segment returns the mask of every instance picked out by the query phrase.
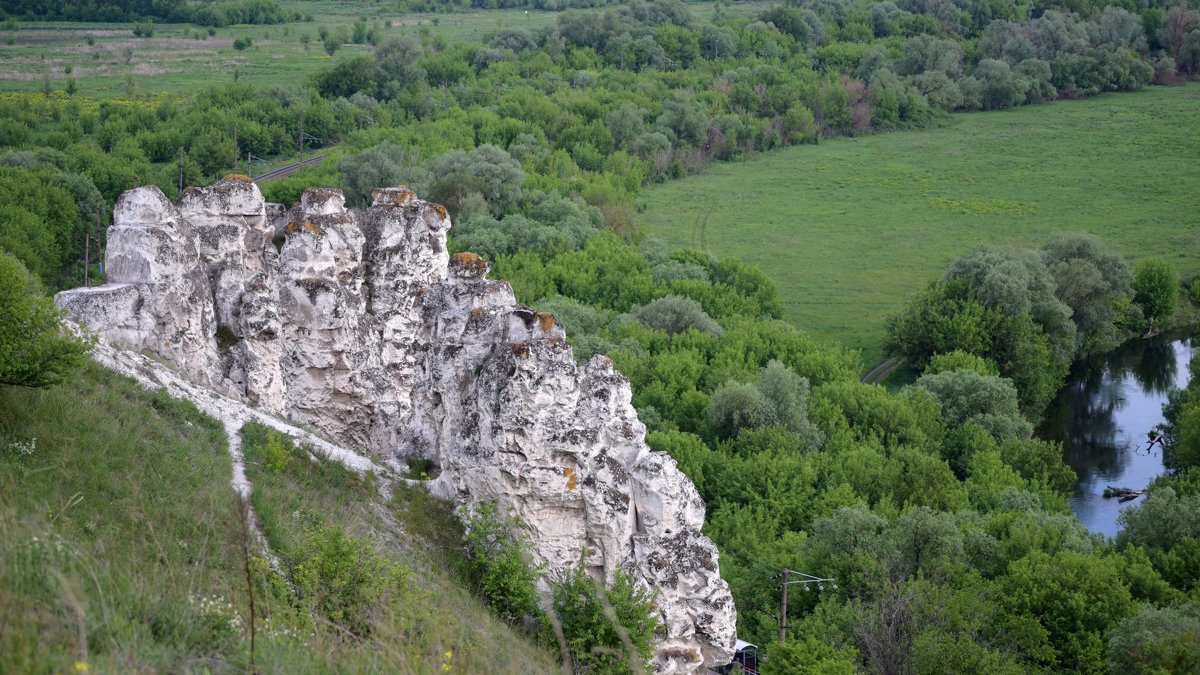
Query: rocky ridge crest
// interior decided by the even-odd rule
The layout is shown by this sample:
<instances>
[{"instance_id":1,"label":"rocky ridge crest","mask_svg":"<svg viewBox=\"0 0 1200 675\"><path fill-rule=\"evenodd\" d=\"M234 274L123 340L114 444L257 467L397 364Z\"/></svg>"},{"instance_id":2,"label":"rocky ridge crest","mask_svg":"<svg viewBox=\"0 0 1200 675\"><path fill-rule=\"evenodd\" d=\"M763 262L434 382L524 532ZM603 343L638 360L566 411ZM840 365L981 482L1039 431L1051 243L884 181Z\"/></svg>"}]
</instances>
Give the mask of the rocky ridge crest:
<instances>
[{"instance_id":1,"label":"rocky ridge crest","mask_svg":"<svg viewBox=\"0 0 1200 675\"><path fill-rule=\"evenodd\" d=\"M654 656L656 673L688 673L729 662L733 651L735 612L729 589L719 575L717 547L701 533L705 504L669 456L648 450L627 382L602 355L578 368L555 317L518 304L508 282L487 279L488 263L469 252L449 256L445 243L450 221L443 206L422 201L404 186L376 190L368 210L347 209L339 190L309 188L295 208L266 203L254 182L233 175L207 188L187 188L174 205L153 185L125 192L118 200L108 237L106 285L61 292L55 302L106 340L168 360L196 382L270 413L312 426L342 444L396 466L408 457L431 460L435 475L428 489L469 508L492 499L509 506L528 528L534 560L553 574L582 565L593 576L611 581L618 569L655 591L663 625Z\"/></svg>"}]
</instances>

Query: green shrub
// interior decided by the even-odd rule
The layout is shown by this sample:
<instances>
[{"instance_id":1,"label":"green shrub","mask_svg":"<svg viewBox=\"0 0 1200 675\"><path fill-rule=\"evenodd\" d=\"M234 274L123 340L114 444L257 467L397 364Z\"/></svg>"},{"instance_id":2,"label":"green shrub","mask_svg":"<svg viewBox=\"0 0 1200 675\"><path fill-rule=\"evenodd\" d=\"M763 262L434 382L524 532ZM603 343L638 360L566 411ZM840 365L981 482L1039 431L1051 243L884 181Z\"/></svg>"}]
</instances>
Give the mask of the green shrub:
<instances>
[{"instance_id":1,"label":"green shrub","mask_svg":"<svg viewBox=\"0 0 1200 675\"><path fill-rule=\"evenodd\" d=\"M297 547L291 574L297 597L303 605L316 615L340 627L356 637L368 637L389 601L406 583L410 573L406 568L379 555L368 543L349 536L339 525L327 525L310 527Z\"/></svg>"},{"instance_id":2,"label":"green shrub","mask_svg":"<svg viewBox=\"0 0 1200 675\"><path fill-rule=\"evenodd\" d=\"M600 582L590 577L581 569L576 569L554 586L552 603L554 620L560 625L575 673L623 673L648 672L654 634L658 626L657 613L650 593L635 586L631 578L618 571L611 587L607 588ZM558 640L548 627L543 637L552 644Z\"/></svg>"},{"instance_id":3,"label":"green shrub","mask_svg":"<svg viewBox=\"0 0 1200 675\"><path fill-rule=\"evenodd\" d=\"M515 624L537 615L536 573L526 561L525 543L519 533L520 522L512 515L502 515L496 502L484 502L465 520L466 528L465 541L469 578L476 584L477 592L492 609L506 621Z\"/></svg>"},{"instance_id":4,"label":"green shrub","mask_svg":"<svg viewBox=\"0 0 1200 675\"><path fill-rule=\"evenodd\" d=\"M293 450L280 432L269 431L267 435L266 441L262 447L263 464L266 469L272 472L279 473L287 469L294 457Z\"/></svg>"},{"instance_id":5,"label":"green shrub","mask_svg":"<svg viewBox=\"0 0 1200 675\"><path fill-rule=\"evenodd\" d=\"M923 374L930 375L958 370L968 370L983 376L999 376L999 371L995 363L986 358L958 350L935 354L930 358L929 362L924 370Z\"/></svg>"},{"instance_id":6,"label":"green shrub","mask_svg":"<svg viewBox=\"0 0 1200 675\"><path fill-rule=\"evenodd\" d=\"M61 311L56 308L51 300L41 295L41 286L16 257L0 250L0 386L44 387L60 381L80 365L90 347L88 343L71 335L60 332Z\"/></svg>"},{"instance_id":7,"label":"green shrub","mask_svg":"<svg viewBox=\"0 0 1200 675\"><path fill-rule=\"evenodd\" d=\"M228 352L241 338L235 334L230 326L223 324L219 324L216 329L215 336L219 349L223 352Z\"/></svg>"},{"instance_id":8,"label":"green shrub","mask_svg":"<svg viewBox=\"0 0 1200 675\"><path fill-rule=\"evenodd\" d=\"M269 472L277 474L285 472L292 464L297 455L297 449L286 435L263 425L255 423L249 423L243 426L242 432L244 451L247 461L257 463Z\"/></svg>"}]
</instances>

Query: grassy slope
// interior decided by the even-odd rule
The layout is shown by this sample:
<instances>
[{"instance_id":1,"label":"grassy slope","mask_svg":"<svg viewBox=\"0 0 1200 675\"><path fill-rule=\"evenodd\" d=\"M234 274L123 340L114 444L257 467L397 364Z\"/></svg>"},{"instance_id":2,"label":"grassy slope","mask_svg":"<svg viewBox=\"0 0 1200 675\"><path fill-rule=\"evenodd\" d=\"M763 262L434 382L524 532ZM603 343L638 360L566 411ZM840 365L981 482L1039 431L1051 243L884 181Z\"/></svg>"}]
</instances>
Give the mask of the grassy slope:
<instances>
[{"instance_id":1,"label":"grassy slope","mask_svg":"<svg viewBox=\"0 0 1200 675\"><path fill-rule=\"evenodd\" d=\"M135 665L154 671L200 668L211 655L205 636L195 629L189 595L225 594L236 578L234 495L229 487L230 465L223 429L188 405L142 390L130 382L90 365L80 376L63 385L44 390L0 389L0 627L0 672L70 672L76 660L107 671L128 670ZM22 454L13 446L37 439L33 453Z\"/></svg>"},{"instance_id":2,"label":"grassy slope","mask_svg":"<svg viewBox=\"0 0 1200 675\"><path fill-rule=\"evenodd\" d=\"M702 245L720 256L734 255L761 267L779 282L789 320L809 332L862 349L868 365L878 358L883 319L960 254L979 242L1024 246L1039 246L1052 231L1091 231L1131 261L1152 254L1169 259L1188 278L1200 269L1200 133L1200 84L952 117L948 128L842 139L765 154L742 163L714 165L705 175L655 186L643 194L643 220L651 234L679 245ZM707 219L702 241L697 224Z\"/></svg>"},{"instance_id":3,"label":"grassy slope","mask_svg":"<svg viewBox=\"0 0 1200 675\"><path fill-rule=\"evenodd\" d=\"M77 661L91 672L246 672L248 651L247 606L236 501L229 484L231 468L223 429L187 404L141 389L128 380L91 365L70 382L44 390L0 388L0 673L75 673ZM367 508L371 485L337 467L296 462L285 474L267 475L253 461L247 468L256 485L255 501L266 530L285 552L299 534L289 516L298 509L323 513L357 536L372 538L374 548L409 571L407 593L396 597L371 641L347 641L329 625L312 626L304 615L258 594L258 672L441 672L444 662L455 672L550 672L553 661L488 613L446 569L452 568L460 533L448 509L416 491L403 491L391 506L416 536L412 539L382 530L376 509ZM203 608L196 598L221 598L216 608ZM273 628L263 624L264 613L273 614ZM21 450L36 438L32 453ZM241 628L229 628L238 616Z\"/></svg>"},{"instance_id":4,"label":"grassy slope","mask_svg":"<svg viewBox=\"0 0 1200 675\"><path fill-rule=\"evenodd\" d=\"M290 460L273 462L262 449L267 433L264 427L250 426L243 430L247 474L254 486L253 503L271 547L285 559L291 558L314 523L338 526L359 541L371 541L375 550L390 549L387 556L408 570L400 602L388 604L377 620L380 627L373 638L350 645L342 645L336 662L321 656L329 651L319 648L298 657L285 647L269 654L285 672L328 672L332 667L351 672L439 672L444 662L455 672L508 674L547 673L557 670L550 654L524 641L492 615L462 585L460 548L462 528L447 503L429 497L423 489L398 485L386 511L371 505L376 496L373 482L330 462L313 460L287 443ZM315 647L330 636L309 640Z\"/></svg>"}]
</instances>

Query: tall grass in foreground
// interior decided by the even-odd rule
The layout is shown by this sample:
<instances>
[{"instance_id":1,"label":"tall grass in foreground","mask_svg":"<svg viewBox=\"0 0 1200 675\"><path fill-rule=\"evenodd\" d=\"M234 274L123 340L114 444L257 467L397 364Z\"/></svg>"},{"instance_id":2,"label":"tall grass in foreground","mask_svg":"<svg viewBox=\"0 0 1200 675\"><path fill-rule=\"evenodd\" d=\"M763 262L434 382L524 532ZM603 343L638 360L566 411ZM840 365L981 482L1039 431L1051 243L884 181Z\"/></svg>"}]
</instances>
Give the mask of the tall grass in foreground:
<instances>
[{"instance_id":1,"label":"tall grass in foreground","mask_svg":"<svg viewBox=\"0 0 1200 675\"><path fill-rule=\"evenodd\" d=\"M277 572L253 543L244 558L238 501L230 486L231 467L223 428L188 404L142 388L91 364L66 384L42 390L0 388L0 673L133 672L248 672L256 672L528 673L554 670L553 659L496 619L460 585L455 573L462 533L449 509L418 490L401 490L391 505L378 505L372 481L311 457L254 426L246 430L247 472L255 484L254 505L280 562ZM251 588L257 605L252 622L249 609Z\"/></svg>"},{"instance_id":2,"label":"tall grass in foreground","mask_svg":"<svg viewBox=\"0 0 1200 675\"><path fill-rule=\"evenodd\" d=\"M388 507L378 505L374 477L357 475L336 464L318 459L262 426L249 423L243 431L247 475L255 486L252 501L273 550L281 555L280 569L262 587L266 611L308 633L309 652L273 652L266 658L290 672L349 671L414 672L529 673L555 671L554 658L492 615L483 604L463 587L462 531L448 504L431 498L423 489L398 485ZM340 599L332 604L326 601L335 590Z\"/></svg>"},{"instance_id":3,"label":"tall grass in foreground","mask_svg":"<svg viewBox=\"0 0 1200 675\"><path fill-rule=\"evenodd\" d=\"M187 403L138 388L133 382L89 365L74 380L45 390L0 388L0 673L154 670L188 671L220 666L229 647L221 630L215 632L202 620L200 598L236 597L235 502L229 487L230 463L222 427Z\"/></svg>"}]
</instances>

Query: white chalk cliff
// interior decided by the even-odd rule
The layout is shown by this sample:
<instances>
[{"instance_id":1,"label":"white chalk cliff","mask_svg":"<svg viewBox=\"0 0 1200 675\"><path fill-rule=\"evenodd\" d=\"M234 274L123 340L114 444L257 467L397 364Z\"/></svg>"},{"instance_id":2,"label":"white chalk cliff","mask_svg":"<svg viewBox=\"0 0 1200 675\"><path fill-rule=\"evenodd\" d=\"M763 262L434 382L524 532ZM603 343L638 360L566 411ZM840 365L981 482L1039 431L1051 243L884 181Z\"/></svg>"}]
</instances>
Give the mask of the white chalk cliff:
<instances>
[{"instance_id":1,"label":"white chalk cliff","mask_svg":"<svg viewBox=\"0 0 1200 675\"><path fill-rule=\"evenodd\" d=\"M555 317L518 304L508 282L486 279L487 263L473 254L448 255L445 238L451 223L443 207L425 202L403 187L376 190L370 209L346 209L340 191L310 188L292 210L266 202L252 180L233 176L206 188L188 188L174 205L154 186L127 191L118 200L108 237L106 285L59 293L56 302L108 341L170 361L192 380L268 412L312 426L342 444L393 464L412 457L431 460L436 470L428 488L467 507L492 499L508 505L528 528L534 560L553 573L582 565L591 575L611 581L618 569L655 591L663 625L654 659L656 673L689 673L731 661L736 613L728 587L718 574L718 549L701 531L705 504L669 456L648 450L627 381L603 355L578 368Z\"/></svg>"}]
</instances>

